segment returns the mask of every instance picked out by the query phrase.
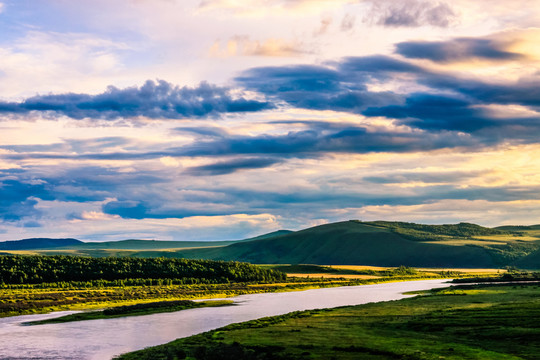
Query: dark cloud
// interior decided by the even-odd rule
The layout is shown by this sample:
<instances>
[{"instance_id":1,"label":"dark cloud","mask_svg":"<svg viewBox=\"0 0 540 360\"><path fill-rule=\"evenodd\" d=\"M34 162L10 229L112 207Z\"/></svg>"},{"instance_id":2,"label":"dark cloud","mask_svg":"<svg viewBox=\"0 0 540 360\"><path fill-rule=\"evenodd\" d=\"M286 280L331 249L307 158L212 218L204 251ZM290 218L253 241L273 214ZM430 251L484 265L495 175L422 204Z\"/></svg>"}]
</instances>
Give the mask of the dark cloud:
<instances>
[{"instance_id":1,"label":"dark cloud","mask_svg":"<svg viewBox=\"0 0 540 360\"><path fill-rule=\"evenodd\" d=\"M445 131L440 129L436 132L414 131L408 132L379 128L372 129L347 123L312 121L277 121L273 123L288 123L302 125L305 129L277 135L264 134L252 136L244 136L222 133L218 136L197 138L190 144L178 147L170 147L157 150L141 151L70 154L58 153L26 153L4 154L0 157L11 160L33 159L80 160L141 160L165 157L202 156L220 157L237 156L250 156L246 159L235 159L187 169L188 174L204 174L208 175L234 171L246 168L261 168L279 163L279 158L317 158L329 153L409 152L460 147L477 147L483 144L478 140L458 133ZM67 179L77 179L76 184L94 184L105 187L120 184L124 181L122 177L117 177L114 169L94 167L83 167L72 173L70 169ZM378 114L399 117L406 115L417 108L410 104L400 108L381 108L367 109ZM130 177L131 181L154 183L158 183L161 178L140 171ZM414 121L407 117L404 121Z\"/></svg>"},{"instance_id":2,"label":"dark cloud","mask_svg":"<svg viewBox=\"0 0 540 360\"><path fill-rule=\"evenodd\" d=\"M302 158L323 156L328 153L408 152L465 146L473 147L479 144L469 137L451 133L395 132L387 130L377 131L371 131L366 128L342 124L342 126L321 124L319 123L306 130L298 131L292 131L284 135L237 136L224 139L217 139L213 141L199 142L185 147L176 155L191 156L248 155L270 155L286 157L297 157Z\"/></svg>"},{"instance_id":3,"label":"dark cloud","mask_svg":"<svg viewBox=\"0 0 540 360\"><path fill-rule=\"evenodd\" d=\"M28 228L35 228L42 227L44 226L40 223L36 221L28 221L23 224L23 227Z\"/></svg>"},{"instance_id":4,"label":"dark cloud","mask_svg":"<svg viewBox=\"0 0 540 360\"><path fill-rule=\"evenodd\" d=\"M19 220L30 217L39 218L42 212L35 208L38 202L37 199L50 200L54 199L46 185L41 182L26 182L19 180L8 179L4 180L0 180L0 220L10 222Z\"/></svg>"},{"instance_id":5,"label":"dark cloud","mask_svg":"<svg viewBox=\"0 0 540 360\"><path fill-rule=\"evenodd\" d=\"M405 105L395 105L384 107L366 109L363 114L367 116L383 116L388 118L399 119L403 123L418 128L432 130L450 130L470 132L492 125L496 122L482 115L481 111L472 107L470 102L458 98L447 96L419 93L417 94L411 94L407 99Z\"/></svg>"},{"instance_id":6,"label":"dark cloud","mask_svg":"<svg viewBox=\"0 0 540 360\"><path fill-rule=\"evenodd\" d=\"M123 218L139 219L143 219L149 217L148 211L149 209L142 202L136 201L131 201L128 200L124 201L113 201L103 205L102 209L104 213L112 215L117 215Z\"/></svg>"},{"instance_id":7,"label":"dark cloud","mask_svg":"<svg viewBox=\"0 0 540 360\"><path fill-rule=\"evenodd\" d=\"M211 164L187 168L185 173L197 176L209 176L230 174L242 170L266 168L282 161L282 160L274 158L266 158L244 158L236 159L214 163Z\"/></svg>"},{"instance_id":8,"label":"dark cloud","mask_svg":"<svg viewBox=\"0 0 540 360\"><path fill-rule=\"evenodd\" d=\"M357 79L386 79L393 76L397 73L422 74L427 73L424 69L414 64L387 56L379 55L372 55L374 56L354 57L346 57L334 64L336 64L343 80L355 81Z\"/></svg>"},{"instance_id":9,"label":"dark cloud","mask_svg":"<svg viewBox=\"0 0 540 360\"><path fill-rule=\"evenodd\" d=\"M396 45L396 52L408 58L421 59L428 59L437 62L452 62L467 61L473 59L500 60L516 60L524 57L520 54L506 51L503 44L494 40L488 39L466 38L459 38L446 41L435 42L419 41L403 42Z\"/></svg>"},{"instance_id":10,"label":"dark cloud","mask_svg":"<svg viewBox=\"0 0 540 360\"><path fill-rule=\"evenodd\" d=\"M472 101L478 104L491 104L508 105L513 104L534 107L540 110L540 78L534 76L527 79L522 79L512 83L503 83L485 82L469 78L463 78L446 74L431 73L418 78L418 83L428 86L437 91L449 91L461 94L466 96Z\"/></svg>"},{"instance_id":11,"label":"dark cloud","mask_svg":"<svg viewBox=\"0 0 540 360\"><path fill-rule=\"evenodd\" d=\"M225 137L229 134L226 130L218 127L211 127L179 127L172 129L175 131L180 133L195 134L202 137L208 137L212 138L217 137Z\"/></svg>"},{"instance_id":12,"label":"dark cloud","mask_svg":"<svg viewBox=\"0 0 540 360\"><path fill-rule=\"evenodd\" d=\"M170 200L161 196L161 198L147 199L150 201L140 200L122 200L109 202L102 206L102 212L111 215L117 215L123 218L132 219L155 219L178 218L182 218L194 216L212 216L227 215L231 213L230 208L220 210L212 204L208 203L203 206L195 206L189 203L185 203L170 208L166 208ZM242 213L251 214L254 211L245 211ZM144 197L139 194L138 198Z\"/></svg>"},{"instance_id":13,"label":"dark cloud","mask_svg":"<svg viewBox=\"0 0 540 360\"><path fill-rule=\"evenodd\" d=\"M312 92L327 91L334 92L340 89L340 83L343 79L341 74L337 71L328 67L313 65L290 65L292 66L270 67L263 67L255 68L245 71L241 76L236 78L239 83L250 89L253 89L266 94L275 94L295 92ZM362 89L366 87L360 85Z\"/></svg>"},{"instance_id":14,"label":"dark cloud","mask_svg":"<svg viewBox=\"0 0 540 360\"><path fill-rule=\"evenodd\" d=\"M51 95L40 95L29 98L19 103L0 103L0 113L15 114L22 114L32 112L52 112L76 119L90 118L112 120L122 118L129 118L141 116L151 118L165 118L178 119L185 118L216 117L223 113L254 112L272 108L270 103L247 99L242 97L238 98L233 97L227 88L218 87L204 82L197 87L192 88L175 86L162 80L156 82L148 80L143 86L121 89L111 86L103 93L97 95L79 94L74 93Z\"/></svg>"},{"instance_id":15,"label":"dark cloud","mask_svg":"<svg viewBox=\"0 0 540 360\"><path fill-rule=\"evenodd\" d=\"M367 0L373 5L365 20L369 22L387 27L417 27L422 26L447 27L456 20L457 16L450 6L443 2L412 0L398 1Z\"/></svg>"},{"instance_id":16,"label":"dark cloud","mask_svg":"<svg viewBox=\"0 0 540 360\"><path fill-rule=\"evenodd\" d=\"M236 79L242 86L275 98L296 107L318 110L332 110L359 113L368 106L381 106L402 102L403 96L388 91L380 92L372 92L367 90L366 84L373 80L382 81L398 73L417 73L424 72L421 68L403 61L384 56L370 56L368 57L353 57L345 58L341 61L329 63L327 66L303 65L255 68L247 71Z\"/></svg>"},{"instance_id":17,"label":"dark cloud","mask_svg":"<svg viewBox=\"0 0 540 360\"><path fill-rule=\"evenodd\" d=\"M385 56L368 56L366 57L351 57L317 66L299 66L269 67L250 69L236 80L249 89L257 91L295 107L317 110L333 110L361 114L368 117L382 116L395 120L399 123L434 133L441 131L474 133L478 142L490 145L506 140L521 142L537 142L530 134L536 133L540 126L539 116L534 116L510 118L497 115L487 110L485 105L521 105L540 110L540 80L535 78L511 83L490 83L471 78L462 78L450 74L434 72L408 62ZM400 79L413 86L429 87L424 93L397 93L389 91L369 91L367 85ZM487 45L475 50L478 56L504 57L506 55L490 51Z\"/></svg>"}]
</instances>

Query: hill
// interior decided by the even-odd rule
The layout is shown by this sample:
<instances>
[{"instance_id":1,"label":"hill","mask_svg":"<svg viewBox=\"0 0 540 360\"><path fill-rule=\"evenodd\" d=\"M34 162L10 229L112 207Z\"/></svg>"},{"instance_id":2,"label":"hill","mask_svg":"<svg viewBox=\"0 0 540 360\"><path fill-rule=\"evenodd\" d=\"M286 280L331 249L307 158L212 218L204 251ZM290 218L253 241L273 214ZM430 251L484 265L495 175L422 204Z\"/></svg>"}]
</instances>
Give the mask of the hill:
<instances>
[{"instance_id":1,"label":"hill","mask_svg":"<svg viewBox=\"0 0 540 360\"><path fill-rule=\"evenodd\" d=\"M126 240L101 242L81 242L73 246L67 246L57 249L60 250L80 250L97 249L106 250L110 249L121 250L152 250L175 249L206 247L226 246L236 242L234 241L174 241L130 239Z\"/></svg>"},{"instance_id":2,"label":"hill","mask_svg":"<svg viewBox=\"0 0 540 360\"><path fill-rule=\"evenodd\" d=\"M16 240L10 241L0 242L0 250L24 250L43 249L63 247L70 246L76 246L84 243L81 241L76 239L68 238L62 239L40 238L32 238L28 239Z\"/></svg>"},{"instance_id":3,"label":"hill","mask_svg":"<svg viewBox=\"0 0 540 360\"><path fill-rule=\"evenodd\" d=\"M239 240L217 241L177 241L147 240L133 239L116 241L94 242L85 242L74 239L28 239L0 242L0 250L11 251L16 251L21 254L28 250L32 254L55 255L73 255L97 257L118 256L147 257L165 257L172 258L177 257L174 252L181 249L200 248L210 248L221 247L240 242L266 239L290 233L293 232L288 230L279 230L273 232L250 238Z\"/></svg>"},{"instance_id":4,"label":"hill","mask_svg":"<svg viewBox=\"0 0 540 360\"><path fill-rule=\"evenodd\" d=\"M198 258L245 261L253 263L319 264L332 265L342 264L355 265L433 267L469 267L476 268L509 266L540 248L540 238L533 237L524 241L521 234L515 234L507 231L487 228L472 224L464 223L452 225L426 225L406 223L347 221L323 225L266 239L238 243L215 249L198 249L178 251L176 255L189 258Z\"/></svg>"},{"instance_id":5,"label":"hill","mask_svg":"<svg viewBox=\"0 0 540 360\"><path fill-rule=\"evenodd\" d=\"M533 269L537 270L540 269L540 249L537 250L525 256L520 258L513 263L512 265L521 269Z\"/></svg>"},{"instance_id":6,"label":"hill","mask_svg":"<svg viewBox=\"0 0 540 360\"><path fill-rule=\"evenodd\" d=\"M401 266L449 268L501 268L509 266L531 269L540 269L540 225L489 228L467 223L436 225L381 221L367 222L352 220L318 226L294 232L282 230L248 239L229 241L170 241L132 240L85 243L75 240L75 244L66 246L66 242L58 241L65 246L27 248L27 253L53 255L76 255L96 257L114 256L129 257L155 257L245 261L260 264L299 264ZM22 250L22 240L16 250Z\"/></svg>"}]
</instances>

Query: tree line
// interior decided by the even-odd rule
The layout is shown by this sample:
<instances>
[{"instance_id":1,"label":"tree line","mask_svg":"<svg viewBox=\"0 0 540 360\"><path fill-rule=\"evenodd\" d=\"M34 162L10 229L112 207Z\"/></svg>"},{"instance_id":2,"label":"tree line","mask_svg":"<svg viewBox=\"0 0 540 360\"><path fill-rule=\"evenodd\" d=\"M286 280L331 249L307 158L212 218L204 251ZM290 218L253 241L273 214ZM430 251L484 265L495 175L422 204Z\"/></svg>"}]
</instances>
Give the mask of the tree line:
<instances>
[{"instance_id":1,"label":"tree line","mask_svg":"<svg viewBox=\"0 0 540 360\"><path fill-rule=\"evenodd\" d=\"M53 256L22 256L18 255L8 256L0 256L0 284L32 284L77 281L105 280L109 281L135 279L196 279L201 283L256 282L267 282L282 281L286 279L285 273L270 269L265 269L248 263L205 260L172 259L158 258L137 258L115 257L93 258L57 255ZM178 283L176 280L170 283Z\"/></svg>"}]
</instances>

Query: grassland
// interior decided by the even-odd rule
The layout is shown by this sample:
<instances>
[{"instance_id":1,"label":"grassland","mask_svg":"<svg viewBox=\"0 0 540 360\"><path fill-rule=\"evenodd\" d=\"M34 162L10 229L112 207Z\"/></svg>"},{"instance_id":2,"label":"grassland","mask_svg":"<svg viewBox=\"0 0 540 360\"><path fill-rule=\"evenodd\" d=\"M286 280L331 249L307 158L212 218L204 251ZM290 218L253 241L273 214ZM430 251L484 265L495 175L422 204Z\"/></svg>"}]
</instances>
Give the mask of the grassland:
<instances>
[{"instance_id":1,"label":"grassland","mask_svg":"<svg viewBox=\"0 0 540 360\"><path fill-rule=\"evenodd\" d=\"M233 300L225 300L203 301L198 302L187 300L178 300L176 301L167 301L147 303L114 307L96 311L90 311L68 315L60 317L38 321L23 323L23 325L40 325L54 323L63 323L67 322L124 317L133 316L139 316L167 312L174 312L189 309L207 307L227 306L233 304Z\"/></svg>"},{"instance_id":2,"label":"grassland","mask_svg":"<svg viewBox=\"0 0 540 360\"><path fill-rule=\"evenodd\" d=\"M366 359L371 360L394 359L475 359L480 360L501 359L540 359L540 296L540 289L537 285L497 285L461 286L431 291L416 297L403 300L330 309L299 312L232 325L223 328L121 356L121 360L140 359L292 359Z\"/></svg>"}]
</instances>

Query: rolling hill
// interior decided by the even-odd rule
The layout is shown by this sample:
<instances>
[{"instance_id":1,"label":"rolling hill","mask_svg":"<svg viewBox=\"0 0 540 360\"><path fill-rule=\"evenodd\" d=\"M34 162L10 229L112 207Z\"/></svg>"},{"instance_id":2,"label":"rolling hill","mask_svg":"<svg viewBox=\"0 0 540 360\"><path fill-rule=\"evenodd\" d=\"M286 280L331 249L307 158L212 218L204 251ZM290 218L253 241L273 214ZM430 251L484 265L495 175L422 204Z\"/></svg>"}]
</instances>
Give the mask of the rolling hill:
<instances>
[{"instance_id":1,"label":"rolling hill","mask_svg":"<svg viewBox=\"0 0 540 360\"><path fill-rule=\"evenodd\" d=\"M182 250L176 254L181 257L245 261L253 263L321 264L330 265L344 264L355 265L435 267L462 267L483 268L487 267L496 268L511 265L540 248L540 238L522 239L522 234L515 234L507 231L481 227L477 225L464 223L453 225L424 225L407 223L348 221L323 225L271 238L232 244L222 248ZM528 268L540 268L540 263L536 264L527 262Z\"/></svg>"},{"instance_id":2,"label":"rolling hill","mask_svg":"<svg viewBox=\"0 0 540 360\"><path fill-rule=\"evenodd\" d=\"M411 223L382 221L366 222L352 220L318 226L294 232L283 230L248 239L232 241L166 241L132 240L101 242L82 242L72 239L74 243L66 246L65 240L55 242L56 246L36 247L37 242L20 241L17 250L23 250L23 244L35 246L27 249L30 253L51 255L56 254L77 255L98 257L109 256L155 257L245 261L260 264L300 264L345 265L400 266L451 268L499 268L510 266L532 269L540 269L540 226L509 226L490 228L468 223L441 225L428 225ZM0 250L9 251L1 246Z\"/></svg>"},{"instance_id":3,"label":"rolling hill","mask_svg":"<svg viewBox=\"0 0 540 360\"><path fill-rule=\"evenodd\" d=\"M32 254L55 255L72 255L98 257L115 256L150 257L178 257L174 252L181 249L222 247L239 242L265 239L290 233L293 231L279 230L270 233L251 238L239 240L219 241L169 241L132 239L116 241L92 242L85 242L74 239L58 239L42 238L26 239L0 242L0 250L22 253L28 252Z\"/></svg>"},{"instance_id":4,"label":"rolling hill","mask_svg":"<svg viewBox=\"0 0 540 360\"><path fill-rule=\"evenodd\" d=\"M10 241L0 242L0 250L22 250L43 249L56 248L61 247L72 246L76 246L80 244L84 244L82 241L70 238L62 239L40 238L29 238L31 239L16 240Z\"/></svg>"}]
</instances>

